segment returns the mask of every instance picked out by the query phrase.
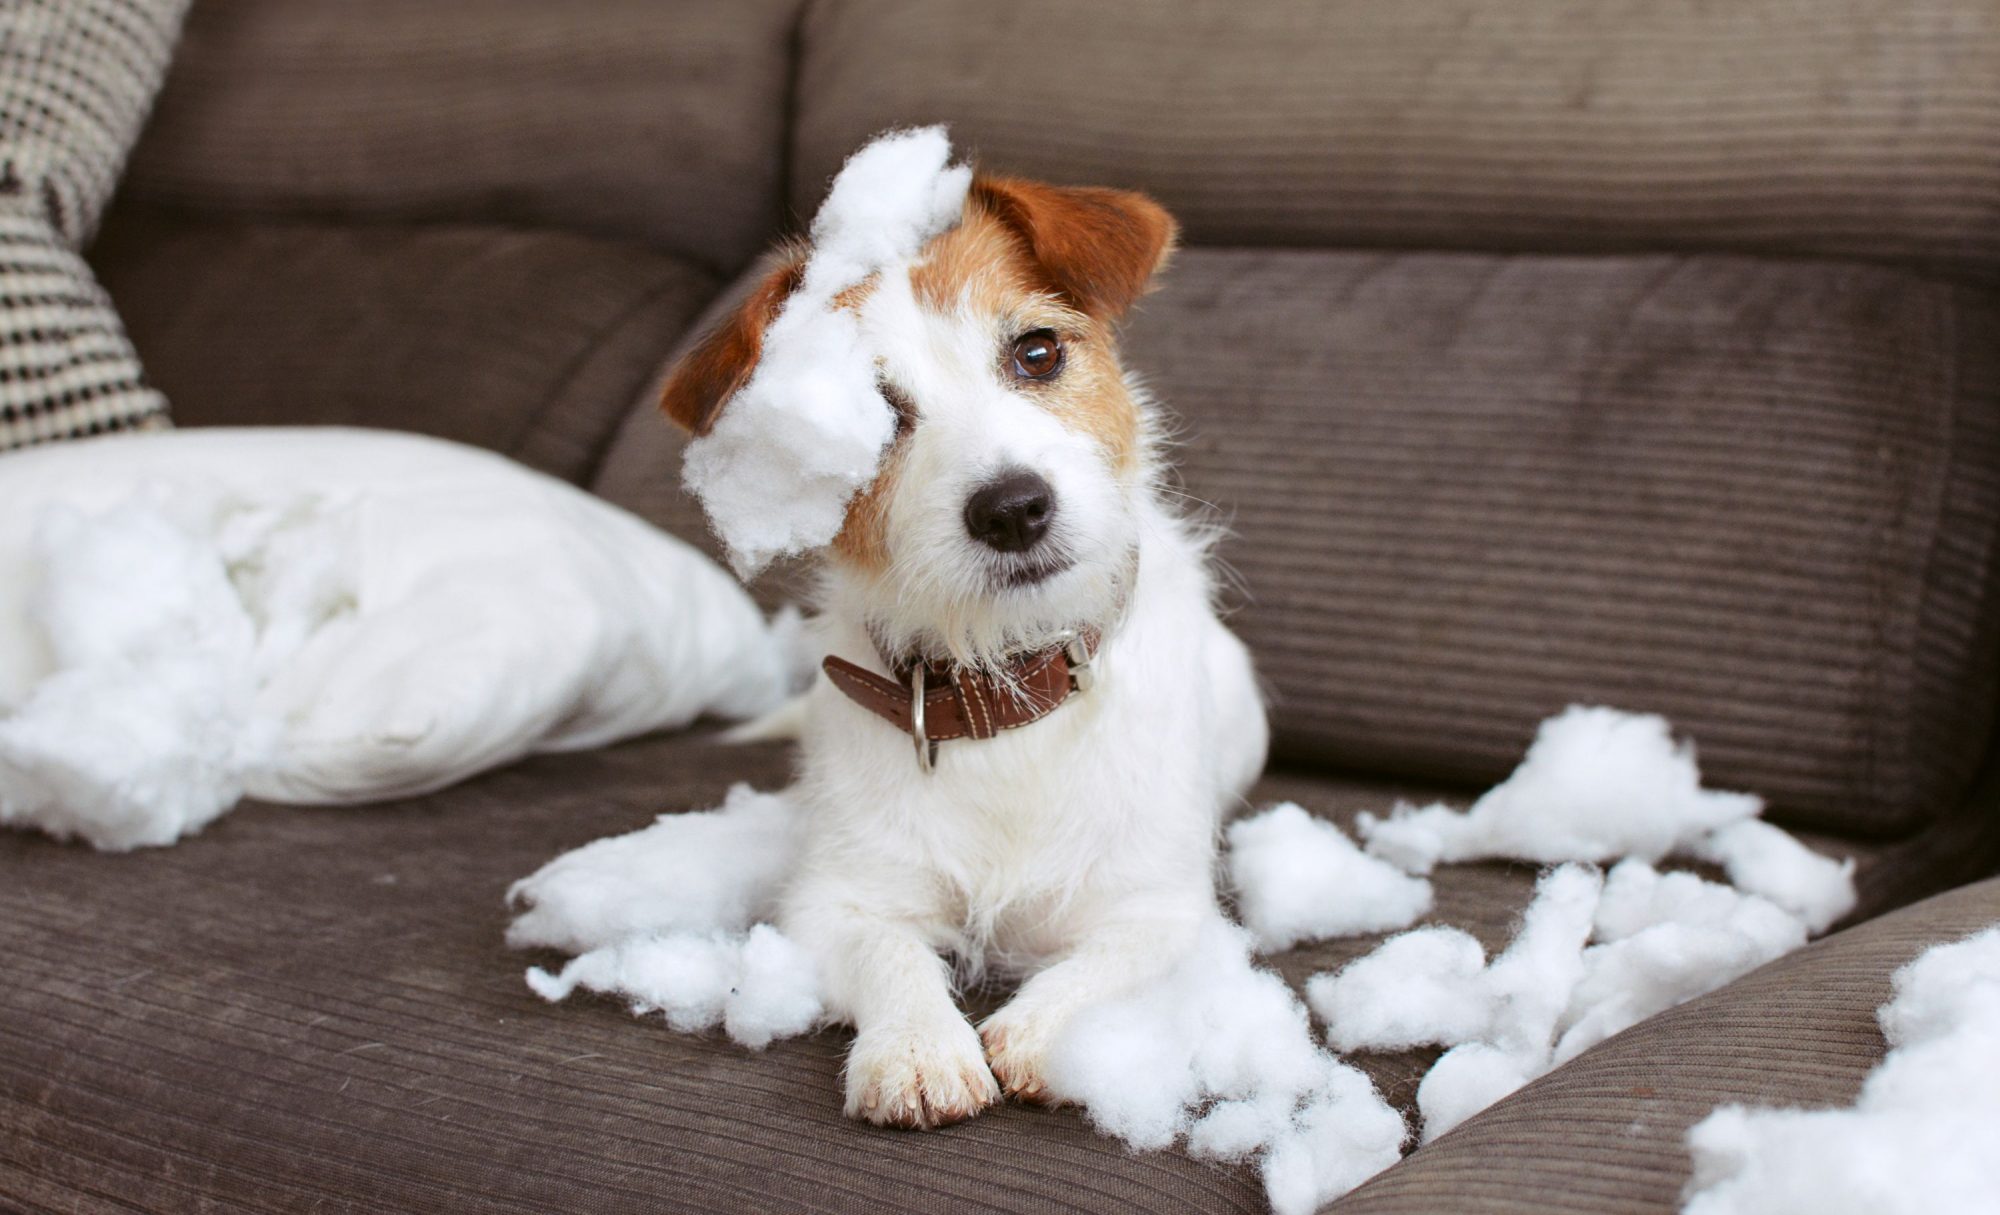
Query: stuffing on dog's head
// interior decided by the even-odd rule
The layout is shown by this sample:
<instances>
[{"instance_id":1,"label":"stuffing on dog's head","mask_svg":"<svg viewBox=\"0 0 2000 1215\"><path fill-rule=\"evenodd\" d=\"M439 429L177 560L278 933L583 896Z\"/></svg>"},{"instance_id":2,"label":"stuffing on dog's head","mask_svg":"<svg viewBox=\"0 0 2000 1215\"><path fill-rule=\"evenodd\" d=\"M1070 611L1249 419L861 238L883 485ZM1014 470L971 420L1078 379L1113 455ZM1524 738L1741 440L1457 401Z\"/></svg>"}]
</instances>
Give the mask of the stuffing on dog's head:
<instances>
[{"instance_id":1,"label":"stuffing on dog's head","mask_svg":"<svg viewBox=\"0 0 2000 1215\"><path fill-rule=\"evenodd\" d=\"M745 469L800 436L778 428L803 426L806 466L847 437L826 422L828 405L841 386L819 372L844 361L857 368L867 400L854 418L856 452L872 447L872 466L849 482L815 542L830 545L832 593L850 596L886 644L986 664L1080 624L1103 624L1118 608L1134 570L1139 506L1153 473L1144 400L1117 360L1115 325L1142 294L1173 248L1177 227L1164 210L1145 196L1120 190L1058 186L979 174L965 187L954 223L835 289L818 271L819 243L789 250L750 297L676 366L665 388L663 408L698 438L689 451L688 480L745 566L722 512L823 475L837 492L840 476L822 469ZM762 364L778 362L780 337L821 361L788 381ZM711 460L704 444L731 456L746 443L767 445L752 459ZM792 311L802 304L816 336L797 337ZM746 389L768 378L777 393L768 405ZM730 416L738 408L771 412L770 423ZM785 486L743 485L761 476ZM780 552L782 540L751 539Z\"/></svg>"}]
</instances>

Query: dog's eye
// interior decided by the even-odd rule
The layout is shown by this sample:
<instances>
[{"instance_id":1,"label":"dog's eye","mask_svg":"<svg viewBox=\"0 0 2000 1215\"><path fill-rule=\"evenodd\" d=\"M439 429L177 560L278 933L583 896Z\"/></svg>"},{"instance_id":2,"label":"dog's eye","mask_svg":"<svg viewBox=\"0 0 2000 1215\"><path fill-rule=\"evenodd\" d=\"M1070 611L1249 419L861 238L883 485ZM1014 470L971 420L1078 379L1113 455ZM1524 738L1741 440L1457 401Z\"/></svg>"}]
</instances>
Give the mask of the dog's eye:
<instances>
[{"instance_id":1,"label":"dog's eye","mask_svg":"<svg viewBox=\"0 0 2000 1215\"><path fill-rule=\"evenodd\" d=\"M884 381L878 381L878 389L886 402L890 405L896 416L896 434L898 438L907 434L914 428L917 418L917 413L913 400L902 390Z\"/></svg>"},{"instance_id":2,"label":"dog's eye","mask_svg":"<svg viewBox=\"0 0 2000 1215\"><path fill-rule=\"evenodd\" d=\"M1043 380L1051 378L1062 369L1064 361L1063 347L1053 330L1039 329L1017 338L1012 346L1010 362L1013 374L1022 379Z\"/></svg>"}]
</instances>

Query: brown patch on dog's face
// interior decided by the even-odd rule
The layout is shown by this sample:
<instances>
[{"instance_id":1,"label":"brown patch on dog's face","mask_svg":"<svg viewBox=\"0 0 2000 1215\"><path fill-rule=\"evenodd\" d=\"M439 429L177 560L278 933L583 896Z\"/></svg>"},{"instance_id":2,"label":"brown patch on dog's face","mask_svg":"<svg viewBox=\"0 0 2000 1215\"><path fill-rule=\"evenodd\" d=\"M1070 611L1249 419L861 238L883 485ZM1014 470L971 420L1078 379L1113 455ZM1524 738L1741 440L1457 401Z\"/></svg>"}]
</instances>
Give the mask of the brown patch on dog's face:
<instances>
[{"instance_id":1,"label":"brown patch on dog's face","mask_svg":"<svg viewBox=\"0 0 2000 1215\"><path fill-rule=\"evenodd\" d=\"M905 446L899 439L885 455L876 479L850 501L842 529L835 538L834 549L843 558L861 568L878 572L888 564L887 525L888 508L896 489Z\"/></svg>"},{"instance_id":2,"label":"brown patch on dog's face","mask_svg":"<svg viewBox=\"0 0 2000 1215\"><path fill-rule=\"evenodd\" d=\"M913 289L922 306L942 312L958 309L992 319L1000 341L994 355L996 372L1003 382L1100 444L1114 469L1127 470L1137 455L1140 418L1137 405L1125 387L1112 318L1083 311L1062 290L1051 271L1038 260L1023 233L974 198L961 225L933 241L925 261L911 271ZM1017 343L1035 333L1045 335L1059 350L1059 363L1052 374L1028 375L1015 358Z\"/></svg>"}]
</instances>

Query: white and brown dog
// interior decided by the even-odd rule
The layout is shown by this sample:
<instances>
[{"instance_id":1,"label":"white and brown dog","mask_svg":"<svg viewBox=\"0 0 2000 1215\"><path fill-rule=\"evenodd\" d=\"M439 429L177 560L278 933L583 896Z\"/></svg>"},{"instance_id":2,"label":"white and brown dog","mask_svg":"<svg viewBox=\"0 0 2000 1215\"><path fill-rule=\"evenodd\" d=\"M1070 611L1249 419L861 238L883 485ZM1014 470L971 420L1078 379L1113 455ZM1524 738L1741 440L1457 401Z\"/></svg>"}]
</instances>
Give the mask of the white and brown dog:
<instances>
[{"instance_id":1,"label":"white and brown dog","mask_svg":"<svg viewBox=\"0 0 2000 1215\"><path fill-rule=\"evenodd\" d=\"M857 1029L846 1072L846 1112L872 1122L926 1128L970 1117L1002 1094L1045 1098L1048 1050L1081 1006L1120 995L1171 967L1216 908L1213 871L1219 822L1261 770L1268 740L1265 714L1246 648L1219 622L1205 536L1166 502L1153 407L1120 364L1114 329L1174 248L1176 225L1161 207L1139 194L977 175L956 226L931 239L890 285L878 274L834 300L857 315L876 349L880 388L900 421L876 481L853 499L824 564L817 638L831 658L804 703L799 801L805 820L800 862L782 899L779 927L817 959L830 1013ZM765 330L802 279L802 248L676 367L665 389L665 411L695 434L705 434L757 364ZM955 978L991 970L1023 977L1017 995L975 1031L955 1003Z\"/></svg>"}]
</instances>

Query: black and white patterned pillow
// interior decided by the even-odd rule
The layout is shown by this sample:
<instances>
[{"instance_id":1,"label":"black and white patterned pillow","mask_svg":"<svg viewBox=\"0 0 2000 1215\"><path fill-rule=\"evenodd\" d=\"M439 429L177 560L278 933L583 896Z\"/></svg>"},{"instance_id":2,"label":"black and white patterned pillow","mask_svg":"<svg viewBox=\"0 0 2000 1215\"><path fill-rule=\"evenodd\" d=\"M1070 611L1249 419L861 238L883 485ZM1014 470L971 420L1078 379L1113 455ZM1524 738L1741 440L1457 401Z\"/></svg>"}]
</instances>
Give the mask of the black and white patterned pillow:
<instances>
[{"instance_id":1,"label":"black and white patterned pillow","mask_svg":"<svg viewBox=\"0 0 2000 1215\"><path fill-rule=\"evenodd\" d=\"M189 0L0 0L0 450L66 437L166 425L166 400L145 384L139 363L110 301L79 254L102 214L163 75Z\"/></svg>"}]
</instances>

